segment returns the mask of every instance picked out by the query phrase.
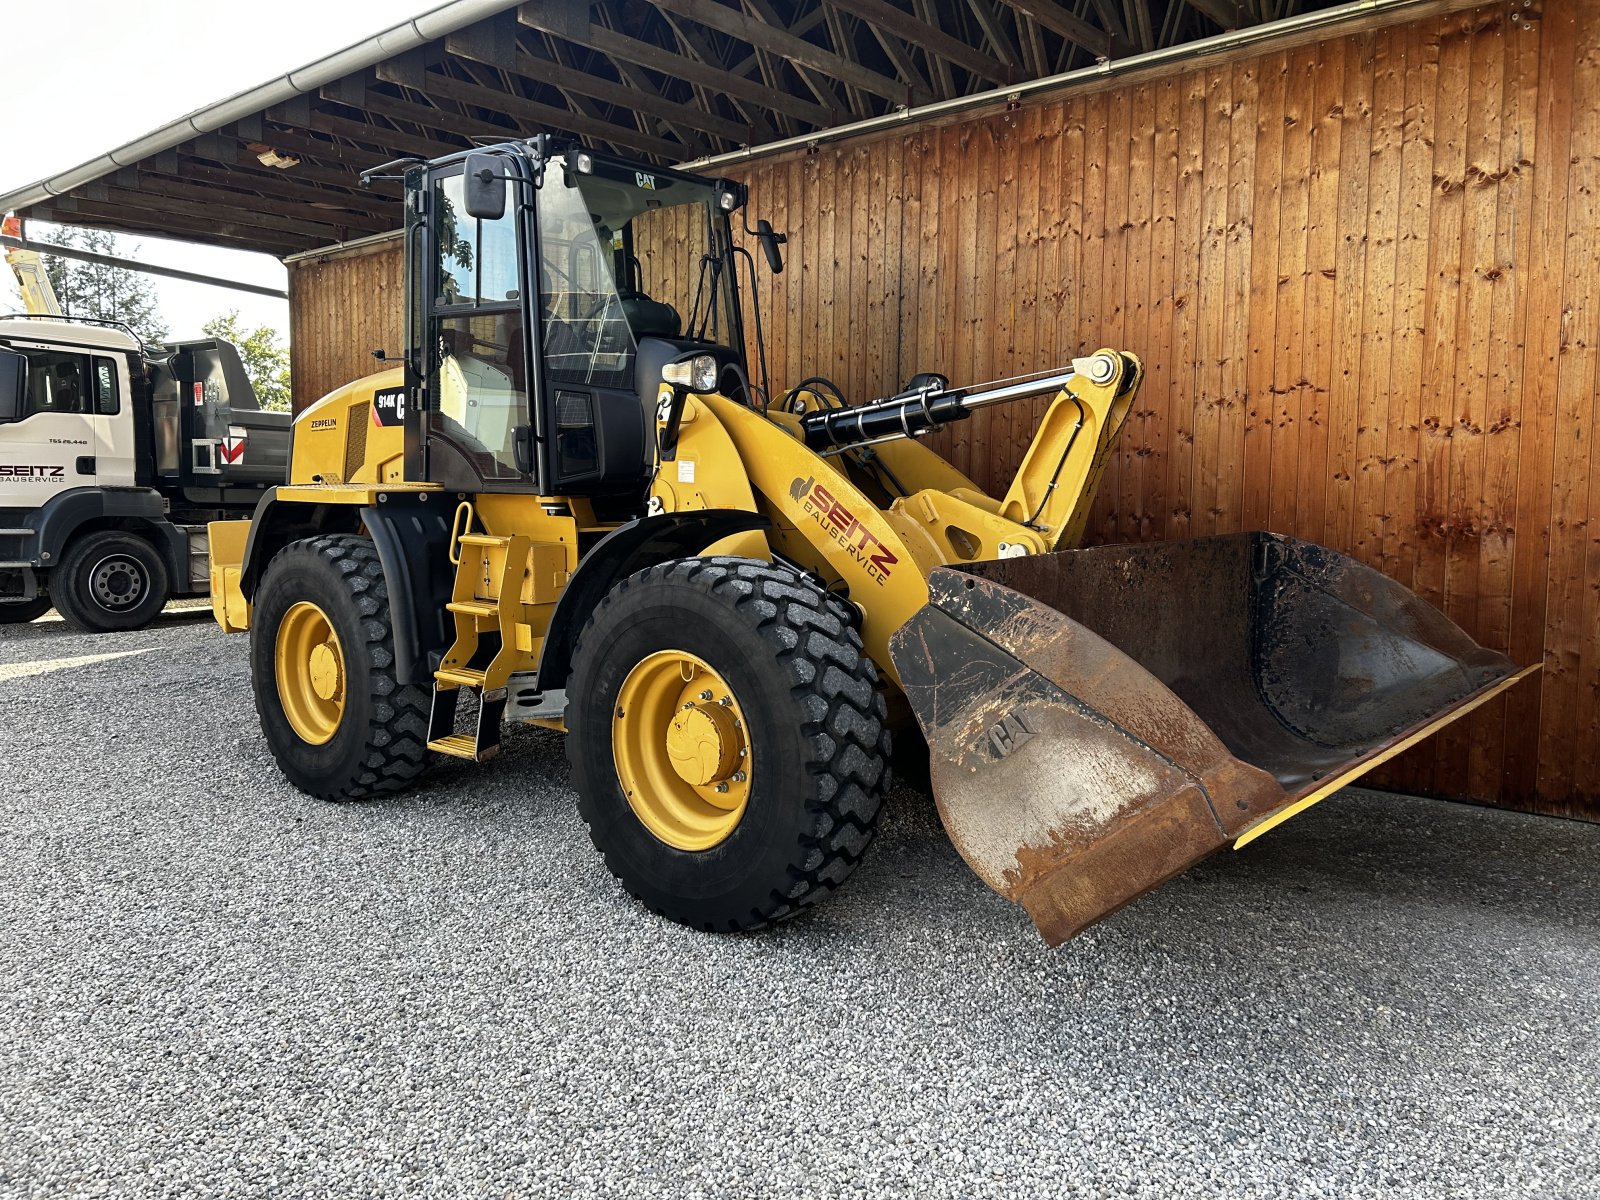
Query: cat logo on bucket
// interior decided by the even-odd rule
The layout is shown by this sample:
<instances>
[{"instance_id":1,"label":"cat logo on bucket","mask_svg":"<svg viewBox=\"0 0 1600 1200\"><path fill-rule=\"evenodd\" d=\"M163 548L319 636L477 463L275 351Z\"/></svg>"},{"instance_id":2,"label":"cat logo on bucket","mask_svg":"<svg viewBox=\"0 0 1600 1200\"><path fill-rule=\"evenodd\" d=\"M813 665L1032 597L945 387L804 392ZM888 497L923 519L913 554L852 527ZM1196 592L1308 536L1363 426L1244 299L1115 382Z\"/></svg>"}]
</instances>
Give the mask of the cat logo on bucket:
<instances>
[{"instance_id":1,"label":"cat logo on bucket","mask_svg":"<svg viewBox=\"0 0 1600 1200\"><path fill-rule=\"evenodd\" d=\"M865 569L868 575L881 586L886 582L898 557L822 484L813 477L802 480L798 477L791 483L790 496Z\"/></svg>"}]
</instances>

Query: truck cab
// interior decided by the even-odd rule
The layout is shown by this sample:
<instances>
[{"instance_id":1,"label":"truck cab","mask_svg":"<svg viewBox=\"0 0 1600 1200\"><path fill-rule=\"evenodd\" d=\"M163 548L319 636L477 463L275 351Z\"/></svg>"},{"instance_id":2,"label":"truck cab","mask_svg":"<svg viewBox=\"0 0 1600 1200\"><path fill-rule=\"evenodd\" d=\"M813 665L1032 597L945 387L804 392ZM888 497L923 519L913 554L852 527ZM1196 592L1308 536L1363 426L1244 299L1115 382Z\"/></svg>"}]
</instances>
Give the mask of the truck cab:
<instances>
[{"instance_id":1,"label":"truck cab","mask_svg":"<svg viewBox=\"0 0 1600 1200\"><path fill-rule=\"evenodd\" d=\"M204 593L208 585L206 522L249 513L267 487L282 481L287 461L290 415L261 411L234 346L215 338L150 347L115 322L79 318L13 316L0 319L0 624L31 620L54 606L68 622L90 633L137 628L148 622L170 598Z\"/></svg>"}]
</instances>

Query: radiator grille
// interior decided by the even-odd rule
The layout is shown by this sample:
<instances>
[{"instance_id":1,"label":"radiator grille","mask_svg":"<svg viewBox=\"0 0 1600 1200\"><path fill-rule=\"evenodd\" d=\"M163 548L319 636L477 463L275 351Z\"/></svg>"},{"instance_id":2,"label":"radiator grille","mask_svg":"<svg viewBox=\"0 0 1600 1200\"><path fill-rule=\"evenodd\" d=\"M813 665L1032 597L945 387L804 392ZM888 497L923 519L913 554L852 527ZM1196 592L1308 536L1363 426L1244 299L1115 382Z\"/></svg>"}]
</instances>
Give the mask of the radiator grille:
<instances>
[{"instance_id":1,"label":"radiator grille","mask_svg":"<svg viewBox=\"0 0 1600 1200\"><path fill-rule=\"evenodd\" d=\"M350 425L347 432L343 480L348 483L365 462L368 430L372 422L372 407L370 402L364 402L350 409Z\"/></svg>"}]
</instances>

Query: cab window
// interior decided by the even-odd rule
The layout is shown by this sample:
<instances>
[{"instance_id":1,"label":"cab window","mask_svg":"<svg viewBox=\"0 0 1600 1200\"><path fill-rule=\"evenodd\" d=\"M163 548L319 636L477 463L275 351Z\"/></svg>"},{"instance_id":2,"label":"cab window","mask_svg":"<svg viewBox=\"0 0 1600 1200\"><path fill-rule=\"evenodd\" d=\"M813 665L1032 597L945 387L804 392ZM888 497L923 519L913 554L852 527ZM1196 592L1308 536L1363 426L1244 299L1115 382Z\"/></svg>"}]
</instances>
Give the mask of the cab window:
<instances>
[{"instance_id":1,"label":"cab window","mask_svg":"<svg viewBox=\"0 0 1600 1200\"><path fill-rule=\"evenodd\" d=\"M39 350L21 350L27 360L27 389L23 415L82 413L86 411L84 369L84 356L76 354Z\"/></svg>"}]
</instances>

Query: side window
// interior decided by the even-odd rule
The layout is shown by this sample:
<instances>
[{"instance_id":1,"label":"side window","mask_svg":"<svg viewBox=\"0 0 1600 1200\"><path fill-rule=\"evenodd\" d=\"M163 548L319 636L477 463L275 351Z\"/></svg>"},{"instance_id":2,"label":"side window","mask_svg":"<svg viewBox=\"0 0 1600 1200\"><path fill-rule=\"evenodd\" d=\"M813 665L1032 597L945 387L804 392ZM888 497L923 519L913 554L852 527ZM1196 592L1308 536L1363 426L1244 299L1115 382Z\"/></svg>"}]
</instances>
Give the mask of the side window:
<instances>
[{"instance_id":1,"label":"side window","mask_svg":"<svg viewBox=\"0 0 1600 1200\"><path fill-rule=\"evenodd\" d=\"M462 178L459 174L435 179L433 203L435 242L439 265L435 306L444 307L500 305L517 301L517 254L514 223L516 206L508 203L505 214L496 221L480 221L465 215Z\"/></svg>"},{"instance_id":2,"label":"side window","mask_svg":"<svg viewBox=\"0 0 1600 1200\"><path fill-rule=\"evenodd\" d=\"M57 413L83 414L92 411L91 382L86 368L88 359L85 355L45 350L24 350L28 361L28 393L26 414Z\"/></svg>"},{"instance_id":3,"label":"side window","mask_svg":"<svg viewBox=\"0 0 1600 1200\"><path fill-rule=\"evenodd\" d=\"M115 415L119 410L119 397L115 362L111 359L97 356L93 358L94 411L100 415Z\"/></svg>"}]
</instances>

